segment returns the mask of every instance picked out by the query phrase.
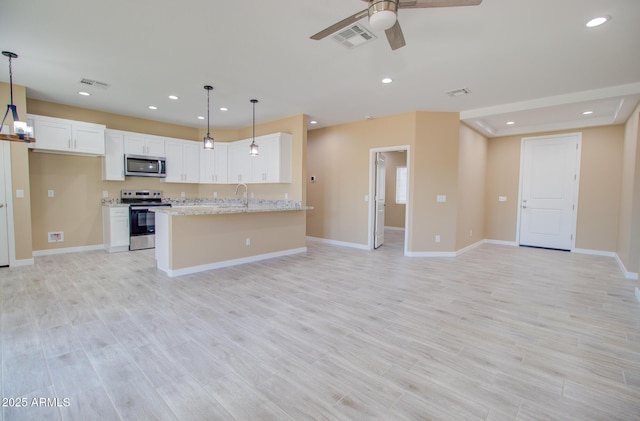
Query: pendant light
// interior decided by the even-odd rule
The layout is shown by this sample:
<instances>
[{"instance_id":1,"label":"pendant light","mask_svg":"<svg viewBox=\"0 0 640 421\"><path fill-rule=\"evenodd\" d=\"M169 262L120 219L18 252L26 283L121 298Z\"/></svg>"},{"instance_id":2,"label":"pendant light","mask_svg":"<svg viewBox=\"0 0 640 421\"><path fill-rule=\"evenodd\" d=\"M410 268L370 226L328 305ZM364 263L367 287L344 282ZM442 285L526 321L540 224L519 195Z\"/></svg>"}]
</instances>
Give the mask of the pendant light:
<instances>
[{"instance_id":1,"label":"pendant light","mask_svg":"<svg viewBox=\"0 0 640 421\"><path fill-rule=\"evenodd\" d=\"M28 128L26 123L19 120L16 106L13 102L13 93L12 70L12 59L18 58L18 55L12 52L6 51L2 51L2 55L8 57L9 61L9 69L10 91L10 104L7 105L7 109L0 125L0 131L4 127L4 123L11 110L13 120L14 130L14 134L18 135L22 139L24 139L28 144L29 140L30 128Z\"/></svg>"},{"instance_id":2,"label":"pendant light","mask_svg":"<svg viewBox=\"0 0 640 421\"><path fill-rule=\"evenodd\" d=\"M250 147L250 156L257 156L259 155L258 146L255 142L255 104L259 102L258 101L257 99L251 99L250 101L253 105L253 129L252 142L249 147Z\"/></svg>"},{"instance_id":3,"label":"pendant light","mask_svg":"<svg viewBox=\"0 0 640 421\"><path fill-rule=\"evenodd\" d=\"M210 91L213 90L213 87L209 85L205 85L204 88L207 92L207 133L203 140L204 140L204 149L210 150L214 150L214 138L210 136L210 107L209 105Z\"/></svg>"}]
</instances>

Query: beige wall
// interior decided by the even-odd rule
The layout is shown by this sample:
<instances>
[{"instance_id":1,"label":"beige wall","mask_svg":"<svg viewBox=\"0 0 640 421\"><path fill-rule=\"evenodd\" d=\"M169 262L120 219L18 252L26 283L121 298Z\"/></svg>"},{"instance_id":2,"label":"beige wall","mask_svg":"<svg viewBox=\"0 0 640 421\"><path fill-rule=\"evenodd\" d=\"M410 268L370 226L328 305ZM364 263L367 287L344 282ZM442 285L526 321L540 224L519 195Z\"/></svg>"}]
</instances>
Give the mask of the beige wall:
<instances>
[{"instance_id":1,"label":"beige wall","mask_svg":"<svg viewBox=\"0 0 640 421\"><path fill-rule=\"evenodd\" d=\"M308 204L316 208L307 214L307 232L309 236L364 245L368 243L369 203L363 199L369 194L370 168L370 149L405 145L409 145L409 178L408 251L416 252L454 251L456 246L456 219L458 164L459 114L452 113L412 112L403 114L314 130L309 133L307 163L308 175L316 175L316 181L308 184ZM436 203L437 194L447 194L447 203ZM435 234L441 235L441 243L435 243Z\"/></svg>"},{"instance_id":2,"label":"beige wall","mask_svg":"<svg viewBox=\"0 0 640 421\"><path fill-rule=\"evenodd\" d=\"M621 193L617 247L617 254L629 272L639 273L640 269L640 104L631 115L624 128L624 135L623 156L621 168Z\"/></svg>"},{"instance_id":3,"label":"beige wall","mask_svg":"<svg viewBox=\"0 0 640 421\"><path fill-rule=\"evenodd\" d=\"M457 250L478 242L484 239L486 184L488 139L482 135L465 125L461 123L459 137L458 192L457 238L456 245Z\"/></svg>"},{"instance_id":4,"label":"beige wall","mask_svg":"<svg viewBox=\"0 0 640 421\"><path fill-rule=\"evenodd\" d=\"M412 144L415 136L415 113L403 114L318 129L309 132L307 151L307 179L312 176L317 177L315 182L307 181L307 204L315 208L307 213L307 235L314 237L364 245L368 243L368 231L369 203L364 200L369 194L370 166L370 149Z\"/></svg>"},{"instance_id":5,"label":"beige wall","mask_svg":"<svg viewBox=\"0 0 640 421\"><path fill-rule=\"evenodd\" d=\"M406 204L396 204L396 191L397 167L406 167L407 163L407 152L384 152L386 169L385 180L385 227L405 228Z\"/></svg>"},{"instance_id":6,"label":"beige wall","mask_svg":"<svg viewBox=\"0 0 640 421\"><path fill-rule=\"evenodd\" d=\"M31 188L30 197L33 209L32 234L33 250L94 246L102 244L102 213L100 203L103 191L107 191L110 198L119 198L121 189L149 189L162 190L165 197L180 198L184 192L186 198L212 197L215 190L219 197L233 197L236 185L210 185L167 183L155 178L127 177L125 181L103 181L101 173L101 158L36 152L30 151L29 156L29 173ZM103 124L108 128L199 141L205 134L206 130L168 124L35 100L27 100L28 112L32 114ZM301 115L257 126L256 135L281 131L293 134L293 184L250 185L249 191L254 193L257 199L283 199L286 192L291 200L301 200L304 196L302 163L306 140L306 116ZM239 130L218 130L212 127L212 135L219 141L231 141L251 136L251 128ZM48 243L47 232L64 231L64 242ZM48 197L48 190L54 190L54 198Z\"/></svg>"},{"instance_id":7,"label":"beige wall","mask_svg":"<svg viewBox=\"0 0 640 421\"><path fill-rule=\"evenodd\" d=\"M11 162L12 191L6 193L12 194L16 255L16 260L28 260L32 258L31 223L31 209L28 154L28 149L26 143L12 142L10 148ZM14 85L13 90L14 102L16 106L19 118L26 122L27 107L26 90L24 86ZM4 105L10 103L10 85L5 83L0 83L0 103ZM8 125L13 133L13 120L10 112L4 125ZM19 189L24 190L24 198L17 198L15 192ZM7 106L1 110L4 114Z\"/></svg>"},{"instance_id":8,"label":"beige wall","mask_svg":"<svg viewBox=\"0 0 640 421\"><path fill-rule=\"evenodd\" d=\"M456 250L456 229L458 198L458 168L459 130L460 122L458 113L417 112L415 138L410 157L410 181L409 238L408 250L412 252L452 252ZM436 195L447 195L446 203L436 203ZM440 235L441 243L435 243L435 235Z\"/></svg>"},{"instance_id":9,"label":"beige wall","mask_svg":"<svg viewBox=\"0 0 640 421\"><path fill-rule=\"evenodd\" d=\"M576 248L612 252L616 250L618 220L620 197L621 158L623 137L623 126L607 126L581 129L582 141L581 169L576 240ZM528 137L577 132L577 130L493 138L488 141L486 214L485 223L485 238L513 242L516 238L520 165L520 149L522 137ZM507 196L507 202L498 202L498 196Z\"/></svg>"}]
</instances>

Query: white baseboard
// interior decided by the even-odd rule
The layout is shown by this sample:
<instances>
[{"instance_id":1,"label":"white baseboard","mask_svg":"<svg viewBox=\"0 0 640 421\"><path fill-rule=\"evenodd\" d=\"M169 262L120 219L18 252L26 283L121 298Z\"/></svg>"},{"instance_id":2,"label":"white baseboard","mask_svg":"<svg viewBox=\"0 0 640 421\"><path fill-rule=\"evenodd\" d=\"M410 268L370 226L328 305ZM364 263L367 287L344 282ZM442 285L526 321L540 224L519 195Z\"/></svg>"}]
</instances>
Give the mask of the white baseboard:
<instances>
[{"instance_id":1,"label":"white baseboard","mask_svg":"<svg viewBox=\"0 0 640 421\"><path fill-rule=\"evenodd\" d=\"M334 240L315 237L307 236L307 240L318 242L330 245L335 245L340 246L360 249L365 250L370 250L368 245L363 244L346 242Z\"/></svg>"},{"instance_id":2,"label":"white baseboard","mask_svg":"<svg viewBox=\"0 0 640 421\"><path fill-rule=\"evenodd\" d=\"M405 227L399 227L385 226L384 228L385 230L398 231L405 231Z\"/></svg>"},{"instance_id":3,"label":"white baseboard","mask_svg":"<svg viewBox=\"0 0 640 421\"><path fill-rule=\"evenodd\" d=\"M205 271L254 262L279 257L308 252L306 247L299 248L274 252L270 253L225 261L190 267L173 270L169 269L160 269L170 277L173 277L192 274Z\"/></svg>"},{"instance_id":4,"label":"white baseboard","mask_svg":"<svg viewBox=\"0 0 640 421\"><path fill-rule=\"evenodd\" d=\"M620 258L616 253L614 256L618 264L626 279L636 280L640 279L638 277L638 273L630 272L628 272L624 264Z\"/></svg>"},{"instance_id":5,"label":"white baseboard","mask_svg":"<svg viewBox=\"0 0 640 421\"><path fill-rule=\"evenodd\" d=\"M571 250L571 252L582 254L610 257L616 257L616 253L614 252L589 249L574 248L576 249Z\"/></svg>"},{"instance_id":6,"label":"white baseboard","mask_svg":"<svg viewBox=\"0 0 640 421\"><path fill-rule=\"evenodd\" d=\"M480 240L463 248L455 252L457 257L458 256L461 255L485 243L485 240Z\"/></svg>"},{"instance_id":7,"label":"white baseboard","mask_svg":"<svg viewBox=\"0 0 640 421\"><path fill-rule=\"evenodd\" d=\"M518 242L512 241L497 240L491 239L484 239L483 242L487 244L501 245L510 246L519 246Z\"/></svg>"},{"instance_id":8,"label":"white baseboard","mask_svg":"<svg viewBox=\"0 0 640 421\"><path fill-rule=\"evenodd\" d=\"M99 250L104 250L104 244L98 244L100 245L81 246L77 247L61 248L41 250L33 250L33 256L35 257L51 255L81 252Z\"/></svg>"},{"instance_id":9,"label":"white baseboard","mask_svg":"<svg viewBox=\"0 0 640 421\"><path fill-rule=\"evenodd\" d=\"M638 301L640 302L640 290L637 286L635 289L635 295Z\"/></svg>"},{"instance_id":10,"label":"white baseboard","mask_svg":"<svg viewBox=\"0 0 640 421\"><path fill-rule=\"evenodd\" d=\"M29 259L23 259L12 261L10 262L9 266L11 267L15 267L28 266L33 265L35 261L34 260L33 258Z\"/></svg>"}]
</instances>

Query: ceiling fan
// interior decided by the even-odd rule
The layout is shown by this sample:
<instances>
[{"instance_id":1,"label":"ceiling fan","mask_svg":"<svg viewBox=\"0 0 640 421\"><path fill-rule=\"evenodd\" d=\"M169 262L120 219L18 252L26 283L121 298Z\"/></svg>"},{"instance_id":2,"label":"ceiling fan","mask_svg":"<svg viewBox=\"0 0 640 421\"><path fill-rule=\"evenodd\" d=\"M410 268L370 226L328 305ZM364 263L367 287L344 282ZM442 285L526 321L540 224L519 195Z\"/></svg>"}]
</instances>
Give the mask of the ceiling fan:
<instances>
[{"instance_id":1,"label":"ceiling fan","mask_svg":"<svg viewBox=\"0 0 640 421\"><path fill-rule=\"evenodd\" d=\"M475 6L480 4L483 0L361 0L368 3L367 9L361 11L342 20L309 37L314 40L320 40L350 25L367 16L369 19L369 23L374 30L384 30L392 51L405 46L405 41L403 33L397 18L397 10L405 8L428 8L445 7L468 6Z\"/></svg>"}]
</instances>

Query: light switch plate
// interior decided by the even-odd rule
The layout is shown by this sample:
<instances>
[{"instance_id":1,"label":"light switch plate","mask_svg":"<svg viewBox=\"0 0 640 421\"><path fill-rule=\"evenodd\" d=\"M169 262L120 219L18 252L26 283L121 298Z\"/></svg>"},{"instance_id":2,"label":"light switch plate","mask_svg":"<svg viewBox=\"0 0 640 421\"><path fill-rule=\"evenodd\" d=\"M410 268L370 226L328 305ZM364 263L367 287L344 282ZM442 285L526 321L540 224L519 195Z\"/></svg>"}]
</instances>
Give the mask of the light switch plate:
<instances>
[{"instance_id":1,"label":"light switch plate","mask_svg":"<svg viewBox=\"0 0 640 421\"><path fill-rule=\"evenodd\" d=\"M437 197L436 199L438 203L445 203L447 199L447 196L445 195L437 195Z\"/></svg>"},{"instance_id":2,"label":"light switch plate","mask_svg":"<svg viewBox=\"0 0 640 421\"><path fill-rule=\"evenodd\" d=\"M52 189L48 190L48 197L53 198L54 196L54 190L50 190Z\"/></svg>"},{"instance_id":3,"label":"light switch plate","mask_svg":"<svg viewBox=\"0 0 640 421\"><path fill-rule=\"evenodd\" d=\"M507 196L499 196L498 198L499 202L506 202L507 200Z\"/></svg>"},{"instance_id":4,"label":"light switch plate","mask_svg":"<svg viewBox=\"0 0 640 421\"><path fill-rule=\"evenodd\" d=\"M24 198L24 190L22 189L17 189L16 192L16 198Z\"/></svg>"},{"instance_id":5,"label":"light switch plate","mask_svg":"<svg viewBox=\"0 0 640 421\"><path fill-rule=\"evenodd\" d=\"M109 192L106 190L104 190L103 193L103 198L108 198L109 196Z\"/></svg>"}]
</instances>

